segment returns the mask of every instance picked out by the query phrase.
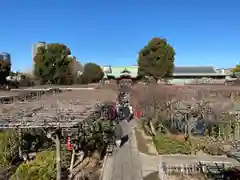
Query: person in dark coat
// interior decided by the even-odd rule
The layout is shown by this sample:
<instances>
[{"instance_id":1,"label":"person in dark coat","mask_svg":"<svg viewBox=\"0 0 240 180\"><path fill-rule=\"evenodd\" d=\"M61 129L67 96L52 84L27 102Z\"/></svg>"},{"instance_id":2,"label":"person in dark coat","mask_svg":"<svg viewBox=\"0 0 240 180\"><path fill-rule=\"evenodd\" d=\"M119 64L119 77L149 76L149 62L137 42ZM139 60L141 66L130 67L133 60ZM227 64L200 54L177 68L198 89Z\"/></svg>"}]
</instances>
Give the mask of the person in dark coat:
<instances>
[{"instance_id":1,"label":"person in dark coat","mask_svg":"<svg viewBox=\"0 0 240 180\"><path fill-rule=\"evenodd\" d=\"M123 133L123 131L120 123L117 121L116 128L115 129L115 133L116 145L118 148L122 145L121 144Z\"/></svg>"}]
</instances>

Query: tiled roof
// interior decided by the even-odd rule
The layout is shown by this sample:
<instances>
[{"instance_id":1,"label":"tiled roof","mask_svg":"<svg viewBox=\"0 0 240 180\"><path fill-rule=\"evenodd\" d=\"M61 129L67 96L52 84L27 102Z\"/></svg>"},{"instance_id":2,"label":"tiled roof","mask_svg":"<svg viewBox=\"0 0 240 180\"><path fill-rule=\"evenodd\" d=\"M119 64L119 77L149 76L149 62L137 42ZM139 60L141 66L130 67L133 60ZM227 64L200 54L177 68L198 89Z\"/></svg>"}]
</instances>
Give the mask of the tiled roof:
<instances>
[{"instance_id":1,"label":"tiled roof","mask_svg":"<svg viewBox=\"0 0 240 180\"><path fill-rule=\"evenodd\" d=\"M212 76L218 75L222 75L221 73L217 72L217 71L214 67L210 66L175 66L174 68L173 75L176 76L183 76L181 75L190 76L207 75L214 75ZM119 77L122 73L122 71L126 70L130 72L131 76L132 76L136 77L137 75L138 70L138 66L130 66L116 67L112 66L111 68L112 72L110 73L106 73L110 76L112 76Z\"/></svg>"},{"instance_id":2,"label":"tiled roof","mask_svg":"<svg viewBox=\"0 0 240 180\"><path fill-rule=\"evenodd\" d=\"M216 72L213 67L209 66L191 66L193 67L189 66L188 67L186 66L175 66L174 69L173 73L174 72L176 74L186 74L184 73L191 74L203 74L216 73Z\"/></svg>"}]
</instances>

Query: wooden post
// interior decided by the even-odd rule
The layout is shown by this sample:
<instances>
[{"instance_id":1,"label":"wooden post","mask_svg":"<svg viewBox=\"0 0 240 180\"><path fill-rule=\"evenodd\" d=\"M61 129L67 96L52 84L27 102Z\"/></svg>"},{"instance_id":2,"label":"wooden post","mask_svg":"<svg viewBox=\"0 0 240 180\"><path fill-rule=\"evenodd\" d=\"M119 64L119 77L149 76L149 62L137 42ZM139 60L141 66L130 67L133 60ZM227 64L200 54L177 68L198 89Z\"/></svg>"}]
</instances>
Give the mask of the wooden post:
<instances>
[{"instance_id":1,"label":"wooden post","mask_svg":"<svg viewBox=\"0 0 240 180\"><path fill-rule=\"evenodd\" d=\"M56 138L55 142L56 146L56 161L57 175L57 180L61 180L61 163L60 148L60 142L58 134L56 134Z\"/></svg>"},{"instance_id":2,"label":"wooden post","mask_svg":"<svg viewBox=\"0 0 240 180\"><path fill-rule=\"evenodd\" d=\"M234 135L233 133L232 135L232 127L231 129L232 124L232 120L230 120L230 124L228 126L228 130L229 138L232 142Z\"/></svg>"},{"instance_id":3,"label":"wooden post","mask_svg":"<svg viewBox=\"0 0 240 180\"><path fill-rule=\"evenodd\" d=\"M236 134L235 138L236 136L236 140L239 140L239 132L240 134L239 129L239 112L237 112L237 126L236 130L237 128Z\"/></svg>"},{"instance_id":4,"label":"wooden post","mask_svg":"<svg viewBox=\"0 0 240 180\"><path fill-rule=\"evenodd\" d=\"M74 164L75 158L75 151L73 147L72 149L72 153L71 162L69 170L70 173L69 178L71 180L72 178L72 174L73 176L72 172Z\"/></svg>"},{"instance_id":5,"label":"wooden post","mask_svg":"<svg viewBox=\"0 0 240 180\"><path fill-rule=\"evenodd\" d=\"M50 139L51 139L55 142L56 150L56 166L57 176L56 178L57 180L61 180L61 157L60 153L61 147L59 137L59 133L57 130L56 134L56 138L54 140L53 135L54 134L56 133L54 132L47 133L47 137Z\"/></svg>"},{"instance_id":6,"label":"wooden post","mask_svg":"<svg viewBox=\"0 0 240 180\"><path fill-rule=\"evenodd\" d=\"M237 126L237 133L236 131L237 135L236 140L239 140L239 132L240 134L239 129L239 121L238 119Z\"/></svg>"},{"instance_id":7,"label":"wooden post","mask_svg":"<svg viewBox=\"0 0 240 180\"><path fill-rule=\"evenodd\" d=\"M22 132L21 128L18 128L18 132L19 144L18 148L19 156L22 160L23 157L22 146Z\"/></svg>"},{"instance_id":8,"label":"wooden post","mask_svg":"<svg viewBox=\"0 0 240 180\"><path fill-rule=\"evenodd\" d=\"M220 128L221 123L218 127L218 138L221 137L221 126Z\"/></svg>"}]
</instances>

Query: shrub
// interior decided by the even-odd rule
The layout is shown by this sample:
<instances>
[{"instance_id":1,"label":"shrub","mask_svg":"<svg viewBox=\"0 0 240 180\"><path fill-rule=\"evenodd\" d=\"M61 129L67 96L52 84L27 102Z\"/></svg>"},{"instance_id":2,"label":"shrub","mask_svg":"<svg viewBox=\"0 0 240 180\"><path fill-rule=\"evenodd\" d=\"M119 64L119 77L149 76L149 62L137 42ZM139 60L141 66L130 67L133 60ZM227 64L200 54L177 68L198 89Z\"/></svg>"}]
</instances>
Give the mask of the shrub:
<instances>
[{"instance_id":1,"label":"shrub","mask_svg":"<svg viewBox=\"0 0 240 180\"><path fill-rule=\"evenodd\" d=\"M18 158L18 152L19 140L18 140L16 132L12 130L10 130L6 131L0 132L0 168L5 168L11 165L13 161L17 158Z\"/></svg>"},{"instance_id":2,"label":"shrub","mask_svg":"<svg viewBox=\"0 0 240 180\"><path fill-rule=\"evenodd\" d=\"M83 83L94 83L98 82L103 79L104 74L100 66L94 63L88 63L84 65L84 71L81 78L82 78Z\"/></svg>"},{"instance_id":3,"label":"shrub","mask_svg":"<svg viewBox=\"0 0 240 180\"><path fill-rule=\"evenodd\" d=\"M39 152L34 160L29 163L24 163L20 165L14 175L11 176L10 180L49 180L56 179L56 167L55 169L56 162L55 151L42 151L44 152Z\"/></svg>"},{"instance_id":4,"label":"shrub","mask_svg":"<svg viewBox=\"0 0 240 180\"><path fill-rule=\"evenodd\" d=\"M22 78L20 82L19 81L19 86L31 86L35 85L34 78L28 75L22 75L21 78Z\"/></svg>"}]
</instances>

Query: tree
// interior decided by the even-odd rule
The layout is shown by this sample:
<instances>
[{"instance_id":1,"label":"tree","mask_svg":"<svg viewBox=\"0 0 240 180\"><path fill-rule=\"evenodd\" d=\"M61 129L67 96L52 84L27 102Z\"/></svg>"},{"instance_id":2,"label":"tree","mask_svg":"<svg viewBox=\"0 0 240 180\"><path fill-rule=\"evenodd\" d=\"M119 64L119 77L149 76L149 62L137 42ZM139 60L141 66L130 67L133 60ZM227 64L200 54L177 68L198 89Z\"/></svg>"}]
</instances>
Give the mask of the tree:
<instances>
[{"instance_id":1,"label":"tree","mask_svg":"<svg viewBox=\"0 0 240 180\"><path fill-rule=\"evenodd\" d=\"M237 64L236 67L231 70L233 72L240 72L240 64Z\"/></svg>"},{"instance_id":2,"label":"tree","mask_svg":"<svg viewBox=\"0 0 240 180\"><path fill-rule=\"evenodd\" d=\"M7 84L6 76L7 78L10 74L11 68L11 63L9 61L5 60L1 60L0 63L0 83L1 85L6 84Z\"/></svg>"},{"instance_id":3,"label":"tree","mask_svg":"<svg viewBox=\"0 0 240 180\"><path fill-rule=\"evenodd\" d=\"M231 71L233 74L233 76L239 78L240 68L240 64L237 64L236 67L231 70Z\"/></svg>"},{"instance_id":4,"label":"tree","mask_svg":"<svg viewBox=\"0 0 240 180\"><path fill-rule=\"evenodd\" d=\"M69 78L71 79L72 74L70 69L70 64L72 60L69 56L71 53L69 48L65 45L56 43L57 44L49 44L48 43L47 48L43 47L39 47L37 51L37 53L34 59L35 63L35 67L34 72L35 72L35 76L40 79L42 84L48 83L57 84L69 84Z\"/></svg>"},{"instance_id":5,"label":"tree","mask_svg":"<svg viewBox=\"0 0 240 180\"><path fill-rule=\"evenodd\" d=\"M82 79L84 83L94 83L99 81L103 78L104 74L100 66L94 63L88 63L84 65L84 71L82 75Z\"/></svg>"},{"instance_id":6,"label":"tree","mask_svg":"<svg viewBox=\"0 0 240 180\"><path fill-rule=\"evenodd\" d=\"M174 66L175 52L173 47L169 44L168 44L166 39L154 38L139 52L138 63L138 76L142 77L142 78L146 77L150 77L155 79L155 80L163 78L167 76L172 75Z\"/></svg>"}]
</instances>

